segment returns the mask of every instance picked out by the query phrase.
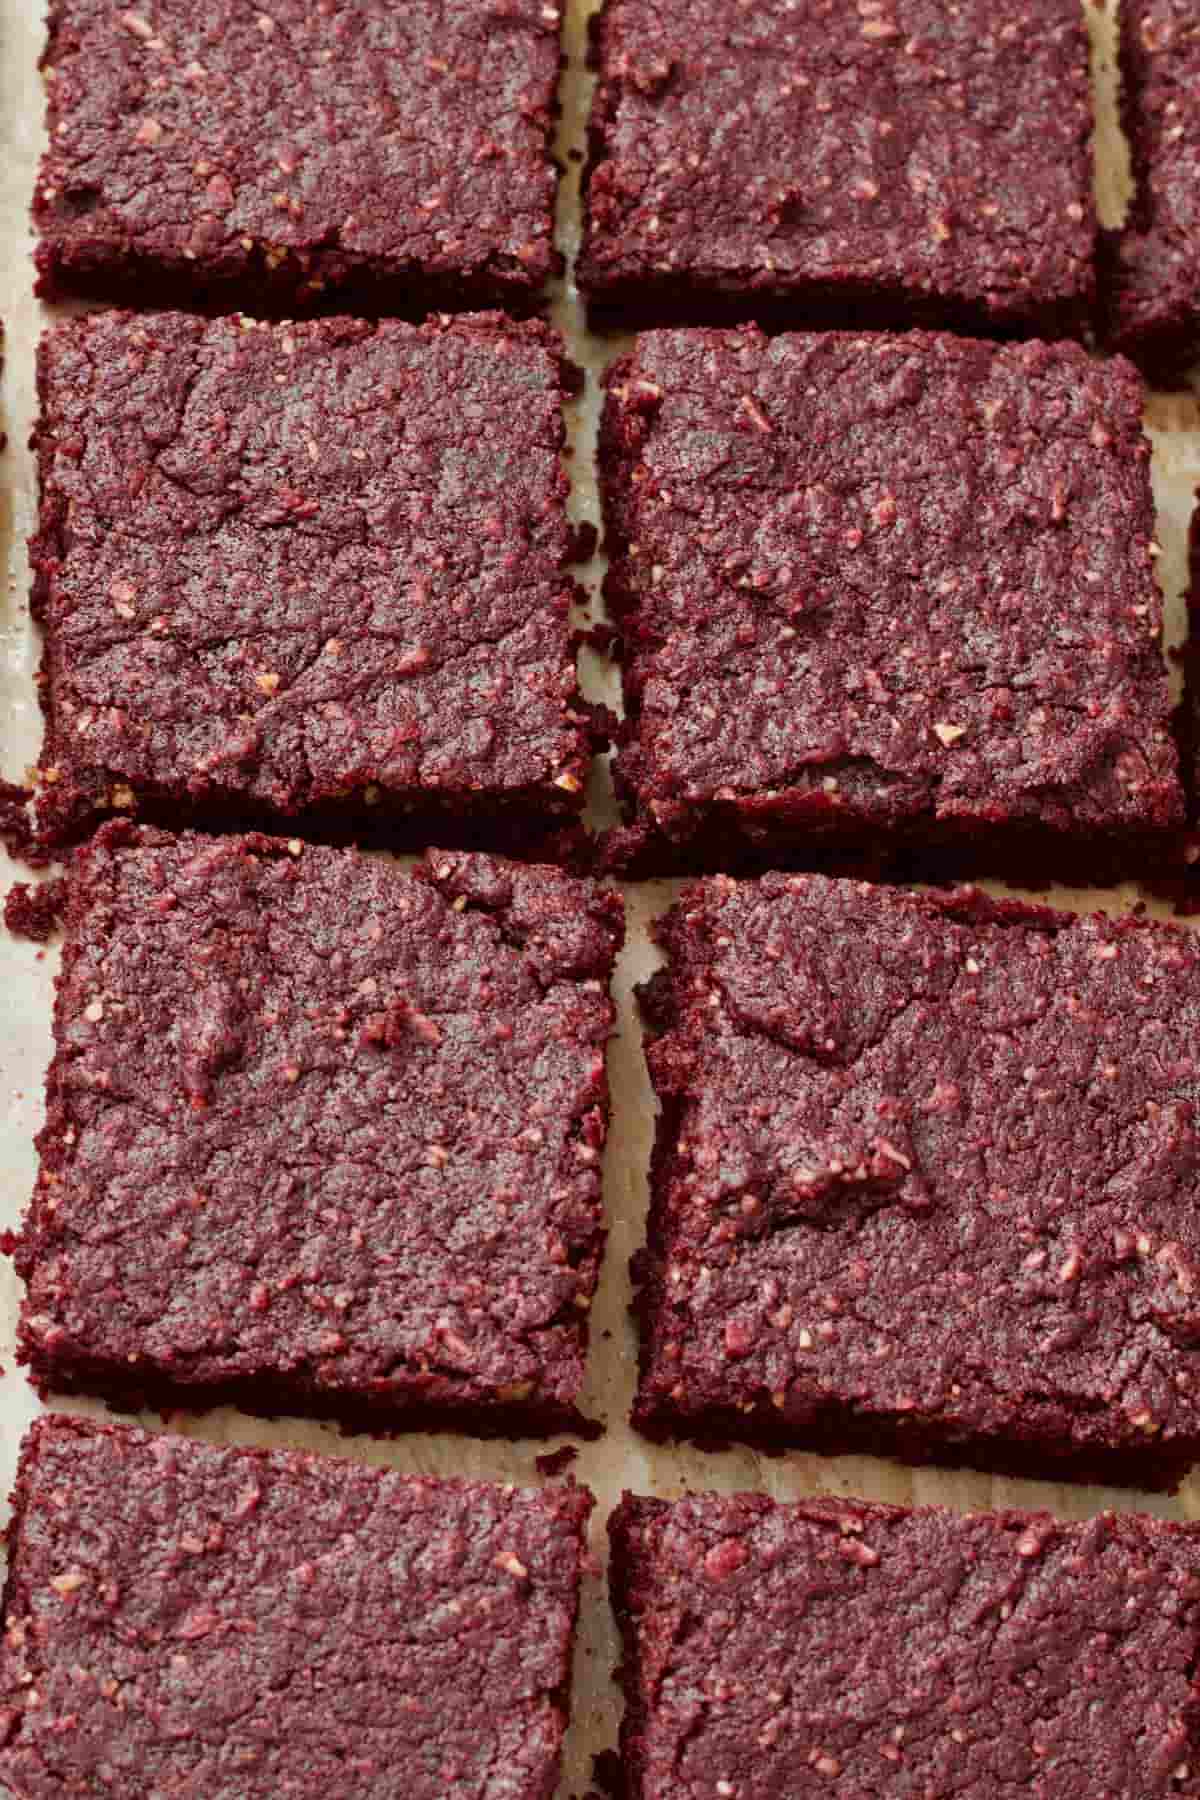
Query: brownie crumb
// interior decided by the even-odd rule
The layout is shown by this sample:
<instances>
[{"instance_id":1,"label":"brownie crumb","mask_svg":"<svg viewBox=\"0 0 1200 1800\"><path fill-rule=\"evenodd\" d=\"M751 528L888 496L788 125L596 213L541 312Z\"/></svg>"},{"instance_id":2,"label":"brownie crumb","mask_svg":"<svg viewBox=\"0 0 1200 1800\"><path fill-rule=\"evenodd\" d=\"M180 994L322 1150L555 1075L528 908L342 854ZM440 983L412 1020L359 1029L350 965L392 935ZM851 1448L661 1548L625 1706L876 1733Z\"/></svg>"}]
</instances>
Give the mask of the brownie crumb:
<instances>
[{"instance_id":1,"label":"brownie crumb","mask_svg":"<svg viewBox=\"0 0 1200 1800\"><path fill-rule=\"evenodd\" d=\"M535 1467L541 1475L548 1478L560 1475L577 1459L578 1451L574 1445L565 1445L556 1450L535 1457Z\"/></svg>"},{"instance_id":2,"label":"brownie crumb","mask_svg":"<svg viewBox=\"0 0 1200 1800\"><path fill-rule=\"evenodd\" d=\"M39 884L18 882L11 887L4 903L4 922L10 934L39 943L46 943L58 927L66 905L67 885L65 878L58 878Z\"/></svg>"}]
</instances>

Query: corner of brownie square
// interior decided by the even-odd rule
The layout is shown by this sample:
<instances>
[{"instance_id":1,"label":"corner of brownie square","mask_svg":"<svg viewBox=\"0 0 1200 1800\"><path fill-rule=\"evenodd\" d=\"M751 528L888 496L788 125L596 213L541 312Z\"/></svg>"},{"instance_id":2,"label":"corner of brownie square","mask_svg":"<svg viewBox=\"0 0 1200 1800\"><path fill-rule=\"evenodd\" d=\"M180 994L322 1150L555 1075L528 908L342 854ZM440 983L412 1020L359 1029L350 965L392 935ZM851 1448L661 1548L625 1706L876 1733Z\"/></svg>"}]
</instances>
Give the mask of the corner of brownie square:
<instances>
[{"instance_id":1,"label":"corner of brownie square","mask_svg":"<svg viewBox=\"0 0 1200 1800\"><path fill-rule=\"evenodd\" d=\"M51 0L45 52L48 137L34 196L39 293L50 300L76 294L140 305L193 305L285 313L337 304L349 311L420 315L432 308L491 305L528 313L563 262L552 244L557 175L552 156L561 57L559 0L328 0L272 0L271 7L190 5L188 0Z\"/></svg>"},{"instance_id":2,"label":"corner of brownie square","mask_svg":"<svg viewBox=\"0 0 1200 1800\"><path fill-rule=\"evenodd\" d=\"M867 0L857 5L838 0L691 0L687 6L663 7L650 0L607 0L594 25L593 56L600 77L590 122L584 236L577 277L596 324L735 323L752 316L780 327L940 325L975 331L1078 336L1090 321L1094 292L1093 117L1087 33L1080 0Z\"/></svg>"},{"instance_id":3,"label":"corner of brownie square","mask_svg":"<svg viewBox=\"0 0 1200 1800\"><path fill-rule=\"evenodd\" d=\"M826 1796L1062 1796L1062 1800L1173 1800L1200 1795L1200 1754L1194 1674L1200 1643L1200 1534L1195 1526L1109 1512L1082 1524L1014 1510L965 1515L824 1497L780 1505L760 1494L691 1494L674 1503L627 1495L610 1521L612 1603L624 1641L622 1762L628 1800L826 1800Z\"/></svg>"},{"instance_id":4,"label":"corner of brownie square","mask_svg":"<svg viewBox=\"0 0 1200 1800\"><path fill-rule=\"evenodd\" d=\"M939 334L795 334L768 338L753 328L651 331L609 369L599 455L611 565L607 593L624 638L625 727L614 772L635 864L659 872L830 862L903 874L988 873L1019 879L1111 880L1177 856L1183 804L1171 723L1141 379L1125 360L1100 361L1073 344L991 344Z\"/></svg>"},{"instance_id":5,"label":"corner of brownie square","mask_svg":"<svg viewBox=\"0 0 1200 1800\"><path fill-rule=\"evenodd\" d=\"M614 1014L607 986L624 923L618 894L555 869L437 850L411 874L384 858L263 838L175 836L113 822L75 857L38 1178L15 1258L27 1288L19 1329L20 1353L41 1391L94 1393L123 1408L238 1404L253 1412L328 1415L362 1430L461 1429L484 1435L592 1429L579 1413L590 1307L605 1239L600 1167L610 1109L604 1059Z\"/></svg>"},{"instance_id":6,"label":"corner of brownie square","mask_svg":"<svg viewBox=\"0 0 1200 1800\"><path fill-rule=\"evenodd\" d=\"M570 1670L592 1496L574 1484L533 1490L405 1474L297 1452L249 1450L49 1414L35 1422L24 1441L14 1492L0 1657L0 1779L14 1796L54 1797L106 1791L133 1800L183 1793L253 1800L339 1796L377 1800L403 1793L420 1800L551 1800L569 1708Z\"/></svg>"},{"instance_id":7,"label":"corner of brownie square","mask_svg":"<svg viewBox=\"0 0 1200 1800\"><path fill-rule=\"evenodd\" d=\"M1200 75L1200 21L1191 0L1128 0L1120 9L1120 52L1121 116L1131 155L1134 193L1123 227L1103 233L1100 267L1101 332L1108 346L1133 358L1158 387L1180 388L1200 353L1200 124L1193 98Z\"/></svg>"},{"instance_id":8,"label":"corner of brownie square","mask_svg":"<svg viewBox=\"0 0 1200 1800\"><path fill-rule=\"evenodd\" d=\"M691 886L657 929L669 961L648 995L650 1073L662 1108L639 1298L643 1358L634 1422L650 1436L728 1439L832 1453L865 1452L1021 1475L1173 1489L1200 1454L1200 1226L1194 1098L1200 1018L1200 941L1188 931L1134 917L1076 916L959 890L922 894L823 877L779 874L740 884L722 876Z\"/></svg>"},{"instance_id":9,"label":"corner of brownie square","mask_svg":"<svg viewBox=\"0 0 1200 1800\"><path fill-rule=\"evenodd\" d=\"M579 821L597 721L579 693L569 607L573 594L562 406L571 375L557 334L538 322L514 323L492 313L412 325L341 318L273 325L242 318L104 312L66 322L45 335L38 354L40 523L31 547L35 609L46 626L42 822L50 839L70 838L116 808L165 824L270 825L302 818L316 833L530 851Z\"/></svg>"}]
</instances>

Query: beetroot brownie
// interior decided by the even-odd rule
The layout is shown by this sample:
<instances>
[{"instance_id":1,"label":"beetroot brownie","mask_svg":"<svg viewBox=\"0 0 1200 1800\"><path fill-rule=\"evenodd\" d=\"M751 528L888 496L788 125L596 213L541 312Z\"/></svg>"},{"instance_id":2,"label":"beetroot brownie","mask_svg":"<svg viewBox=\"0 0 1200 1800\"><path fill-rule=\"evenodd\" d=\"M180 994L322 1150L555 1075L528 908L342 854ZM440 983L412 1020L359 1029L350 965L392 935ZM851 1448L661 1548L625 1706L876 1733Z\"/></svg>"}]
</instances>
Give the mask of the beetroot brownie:
<instances>
[{"instance_id":1,"label":"beetroot brownie","mask_svg":"<svg viewBox=\"0 0 1200 1800\"><path fill-rule=\"evenodd\" d=\"M99 313L61 325L44 338L39 355L41 517L32 548L34 603L47 631L43 695L49 719L40 817L51 838L77 834L108 808L134 809L163 823L266 824L302 815L319 832L375 831L398 842L478 842L508 850L579 817L591 740L590 717L579 697L567 610L572 594L561 405L567 374L558 337L536 321L516 326L494 314L413 325L337 319L270 326L239 318Z\"/></svg>"},{"instance_id":2,"label":"beetroot brownie","mask_svg":"<svg viewBox=\"0 0 1200 1800\"><path fill-rule=\"evenodd\" d=\"M107 1792L132 1800L189 1794L216 1800L327 1796L358 1800L551 1800L565 1722L590 1494L572 1485L535 1491L403 1475L313 1455L228 1448L52 1415L36 1422L25 1441L16 1483L0 1662L0 1779L23 1800Z\"/></svg>"},{"instance_id":3,"label":"beetroot brownie","mask_svg":"<svg viewBox=\"0 0 1200 1800\"><path fill-rule=\"evenodd\" d=\"M638 1268L644 1355L634 1422L651 1436L725 1437L832 1452L864 1450L1014 1473L1170 1488L1200 1454L1200 1226L1194 1098L1200 1063L1200 938L1175 926L996 902L972 889L921 895L825 877L776 874L741 884L722 876L692 885L656 929L670 961L643 996L654 1033L648 1060L661 1108L647 1252Z\"/></svg>"},{"instance_id":4,"label":"beetroot brownie","mask_svg":"<svg viewBox=\"0 0 1200 1800\"><path fill-rule=\"evenodd\" d=\"M435 851L410 875L383 858L262 838L179 836L113 822L75 857L38 1181L15 1259L27 1286L19 1348L41 1390L94 1392L121 1406L237 1403L253 1411L327 1413L373 1429L457 1427L487 1434L578 1428L589 1309L604 1241L599 1169L609 1113L604 1051L614 1016L607 985L623 922L619 895L554 869Z\"/></svg>"},{"instance_id":5,"label":"beetroot brownie","mask_svg":"<svg viewBox=\"0 0 1200 1800\"><path fill-rule=\"evenodd\" d=\"M1086 34L1080 0L858 0L677 0L607 0L593 40L600 80L591 121L584 240L577 278L598 324L761 320L784 325L898 325L916 320L980 330L1077 334L1092 309L1095 229L1090 141L1093 124Z\"/></svg>"},{"instance_id":6,"label":"beetroot brownie","mask_svg":"<svg viewBox=\"0 0 1200 1800\"><path fill-rule=\"evenodd\" d=\"M747 1494L689 1496L674 1504L627 1496L611 1521L613 1605L625 1639L623 1761L631 1800L824 1800L828 1796L961 1797L965 1800L1134 1800L1200 1795L1200 1708L1194 1674L1200 1653L1200 1531L1141 1515L1103 1515L1081 1525L1014 1511L966 1515L821 1498L785 1505Z\"/></svg>"},{"instance_id":7,"label":"beetroot brownie","mask_svg":"<svg viewBox=\"0 0 1200 1800\"><path fill-rule=\"evenodd\" d=\"M1195 98L1200 79L1200 20L1193 0L1122 0L1120 57L1122 117L1131 151L1135 193L1123 230L1105 234L1101 294L1107 343L1133 357L1159 386L1184 386L1187 370L1200 354L1200 117Z\"/></svg>"},{"instance_id":8,"label":"beetroot brownie","mask_svg":"<svg viewBox=\"0 0 1200 1800\"><path fill-rule=\"evenodd\" d=\"M432 307L499 304L520 312L537 307L543 282L562 265L552 242L556 179L551 153L560 58L558 0L279 0L263 8L237 0L51 0L46 53L49 142L34 195L39 291L47 299L75 293L147 303L291 312L334 301L352 311L420 313Z\"/></svg>"},{"instance_id":9,"label":"beetroot brownie","mask_svg":"<svg viewBox=\"0 0 1200 1800\"><path fill-rule=\"evenodd\" d=\"M599 453L612 565L607 593L625 636L626 741L615 766L618 791L631 826L614 853L646 868L722 868L857 856L897 858L901 874L938 862L956 871L1108 878L1173 853L1182 807L1164 661L1141 381L1125 361L1099 362L1074 345L995 345L937 335L790 335L769 339L753 329L650 332L610 369Z\"/></svg>"}]
</instances>

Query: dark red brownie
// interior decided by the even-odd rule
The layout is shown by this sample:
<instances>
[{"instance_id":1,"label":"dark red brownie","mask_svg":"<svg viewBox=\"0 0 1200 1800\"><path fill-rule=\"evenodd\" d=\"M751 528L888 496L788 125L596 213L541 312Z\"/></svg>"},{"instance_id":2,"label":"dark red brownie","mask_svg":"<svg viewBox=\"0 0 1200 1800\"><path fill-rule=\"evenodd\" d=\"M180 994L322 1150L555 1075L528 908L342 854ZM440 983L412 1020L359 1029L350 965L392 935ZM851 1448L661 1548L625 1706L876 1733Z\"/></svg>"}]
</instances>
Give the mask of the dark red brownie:
<instances>
[{"instance_id":1,"label":"dark red brownie","mask_svg":"<svg viewBox=\"0 0 1200 1800\"><path fill-rule=\"evenodd\" d=\"M565 508L562 401L568 377L558 337L536 321L517 326L495 314L411 325L338 319L267 325L240 318L98 313L49 332L39 351L41 517L32 549L35 607L46 623L43 824L52 838L77 834L108 808L135 809L161 823L265 823L304 815L315 830L514 848L579 818L592 738L592 720L579 696L569 622L571 534Z\"/></svg>"},{"instance_id":2,"label":"dark red brownie","mask_svg":"<svg viewBox=\"0 0 1200 1800\"><path fill-rule=\"evenodd\" d=\"M961 872L1111 878L1173 855L1183 812L1161 640L1162 615L1140 379L1124 360L1098 361L1071 344L1001 346L937 335L764 335L755 329L650 332L609 371L600 452L610 555L609 599L625 636L626 738L614 771L630 831L617 840L615 856L652 871L891 856L903 874L938 866Z\"/></svg>"},{"instance_id":3,"label":"dark red brownie","mask_svg":"<svg viewBox=\"0 0 1200 1800\"><path fill-rule=\"evenodd\" d=\"M1183 386L1188 369L1200 353L1200 113L1195 100L1200 81L1200 18L1193 0L1122 0L1120 60L1122 118L1131 151L1135 193L1123 230L1105 234L1101 296L1106 342L1135 359L1157 385Z\"/></svg>"},{"instance_id":4,"label":"dark red brownie","mask_svg":"<svg viewBox=\"0 0 1200 1800\"><path fill-rule=\"evenodd\" d=\"M614 1016L607 985L623 922L618 894L552 869L439 850L410 874L386 859L256 837L179 837L113 822L76 856L72 877L39 1178L15 1258L28 1287L18 1341L40 1390L95 1392L121 1407L238 1404L255 1411L326 1413L374 1429L456 1427L487 1434L578 1428L589 1312L604 1240L600 1166L609 1110L604 1051Z\"/></svg>"},{"instance_id":5,"label":"dark red brownie","mask_svg":"<svg viewBox=\"0 0 1200 1800\"><path fill-rule=\"evenodd\" d=\"M528 312L561 262L552 245L556 176L551 154L560 59L559 0L275 0L264 8L234 0L50 0L46 71L49 142L34 195L39 293L50 299L74 292L133 302L291 312L334 301L349 310L421 313L432 307L496 304Z\"/></svg>"},{"instance_id":6,"label":"dark red brownie","mask_svg":"<svg viewBox=\"0 0 1200 1800\"><path fill-rule=\"evenodd\" d=\"M1137 1800L1200 1795L1200 1706L1194 1673L1200 1656L1200 1531L1140 1514L1113 1515L1068 1525L1044 1513L1001 1512L967 1515L821 1498L781 1506L760 1495L691 1495L675 1503L627 1496L611 1521L613 1605L625 1639L623 1761L631 1800L821 1800L828 1796L961 1797L972 1800Z\"/></svg>"},{"instance_id":7,"label":"dark red brownie","mask_svg":"<svg viewBox=\"0 0 1200 1800\"><path fill-rule=\"evenodd\" d=\"M593 39L600 80L591 121L584 240L577 276L598 324L739 321L751 315L779 325L897 325L920 321L981 330L1077 334L1091 313L1095 230L1090 139L1093 125L1087 39L1080 0L859 0L676 0L607 0Z\"/></svg>"},{"instance_id":8,"label":"dark red brownie","mask_svg":"<svg viewBox=\"0 0 1200 1800\"><path fill-rule=\"evenodd\" d=\"M14 1493L0 1671L0 1780L21 1800L104 1793L135 1800L187 1794L223 1800L316 1796L368 1800L552 1800L560 1761L590 1495L575 1485L531 1490L403 1475L310 1455L229 1448L53 1415L37 1421L25 1440Z\"/></svg>"},{"instance_id":9,"label":"dark red brownie","mask_svg":"<svg viewBox=\"0 0 1200 1800\"><path fill-rule=\"evenodd\" d=\"M741 884L722 877L691 885L656 930L670 961L644 995L654 1033L648 1061L662 1111L654 1164L649 1247L639 1269L643 1356L635 1423L652 1436L724 1437L831 1452L862 1450L1015 1473L1171 1488L1200 1454L1200 1221L1194 1100L1200 1065L1200 937L1137 917L1076 916L989 898L971 889L920 895L843 880L778 874Z\"/></svg>"}]
</instances>

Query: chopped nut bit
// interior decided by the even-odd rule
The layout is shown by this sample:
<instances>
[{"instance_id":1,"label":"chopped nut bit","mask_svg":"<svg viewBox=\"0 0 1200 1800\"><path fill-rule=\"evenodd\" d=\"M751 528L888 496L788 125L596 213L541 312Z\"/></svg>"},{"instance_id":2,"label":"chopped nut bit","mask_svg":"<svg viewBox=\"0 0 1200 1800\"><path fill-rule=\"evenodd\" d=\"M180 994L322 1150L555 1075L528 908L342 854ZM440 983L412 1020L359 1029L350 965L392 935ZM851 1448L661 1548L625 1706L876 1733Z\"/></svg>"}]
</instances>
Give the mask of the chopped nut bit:
<instances>
[{"instance_id":1,"label":"chopped nut bit","mask_svg":"<svg viewBox=\"0 0 1200 1800\"><path fill-rule=\"evenodd\" d=\"M965 725L946 722L936 722L932 728L944 746L949 747L953 745L966 734L967 729Z\"/></svg>"}]
</instances>

